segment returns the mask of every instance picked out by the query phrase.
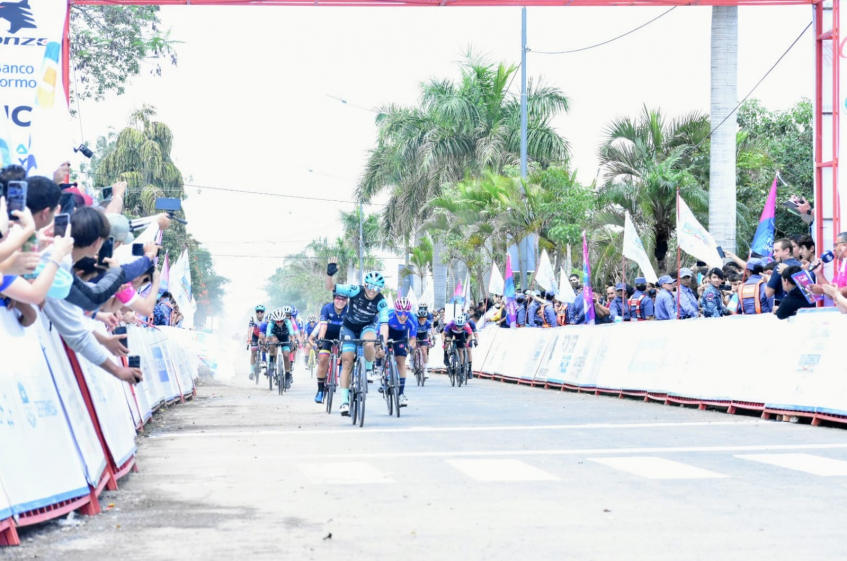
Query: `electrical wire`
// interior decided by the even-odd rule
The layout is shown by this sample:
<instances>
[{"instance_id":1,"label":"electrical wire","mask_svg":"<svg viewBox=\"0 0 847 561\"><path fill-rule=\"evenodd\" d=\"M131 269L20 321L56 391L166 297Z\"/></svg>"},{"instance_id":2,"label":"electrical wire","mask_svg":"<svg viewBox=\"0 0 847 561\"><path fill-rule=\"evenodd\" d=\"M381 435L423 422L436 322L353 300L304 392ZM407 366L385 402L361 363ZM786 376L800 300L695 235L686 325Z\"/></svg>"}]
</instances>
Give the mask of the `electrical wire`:
<instances>
[{"instance_id":1,"label":"electrical wire","mask_svg":"<svg viewBox=\"0 0 847 561\"><path fill-rule=\"evenodd\" d=\"M596 44L581 48L563 51L537 51L527 48L527 51L535 54L552 55L569 54L588 50L602 46L610 43L627 36L643 28L660 19L677 8L679 6L674 6L658 16L635 28L623 34L608 40Z\"/></svg>"},{"instance_id":2,"label":"electrical wire","mask_svg":"<svg viewBox=\"0 0 847 561\"><path fill-rule=\"evenodd\" d=\"M375 109L369 108L351 103L345 99L340 97L335 96L330 94L325 94L326 96L337 100L346 105L366 111L375 113L379 113L379 111Z\"/></svg>"}]
</instances>

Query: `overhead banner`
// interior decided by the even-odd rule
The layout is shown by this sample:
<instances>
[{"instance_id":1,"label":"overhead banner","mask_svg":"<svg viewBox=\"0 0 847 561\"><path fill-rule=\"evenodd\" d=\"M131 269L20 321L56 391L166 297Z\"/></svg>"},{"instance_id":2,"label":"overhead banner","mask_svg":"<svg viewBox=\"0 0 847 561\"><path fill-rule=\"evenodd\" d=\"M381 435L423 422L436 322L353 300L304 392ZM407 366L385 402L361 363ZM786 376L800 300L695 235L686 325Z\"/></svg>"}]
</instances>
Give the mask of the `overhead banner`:
<instances>
[{"instance_id":1,"label":"overhead banner","mask_svg":"<svg viewBox=\"0 0 847 561\"><path fill-rule=\"evenodd\" d=\"M22 0L18 2L3 2L0 11L0 43L3 49L0 64L0 88L2 102L0 116L0 165L19 164L30 174L51 175L58 165L72 154L72 141L69 131L69 116L62 75L61 50L67 6L66 0Z\"/></svg>"}]
</instances>

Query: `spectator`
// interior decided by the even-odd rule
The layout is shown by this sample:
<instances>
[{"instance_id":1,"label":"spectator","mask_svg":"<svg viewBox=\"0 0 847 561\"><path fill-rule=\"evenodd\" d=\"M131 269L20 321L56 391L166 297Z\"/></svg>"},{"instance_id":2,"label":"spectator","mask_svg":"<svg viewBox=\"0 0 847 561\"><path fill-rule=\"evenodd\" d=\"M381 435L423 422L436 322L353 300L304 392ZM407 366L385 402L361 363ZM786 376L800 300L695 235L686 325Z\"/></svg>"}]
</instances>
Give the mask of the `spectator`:
<instances>
[{"instance_id":1,"label":"spectator","mask_svg":"<svg viewBox=\"0 0 847 561\"><path fill-rule=\"evenodd\" d=\"M526 327L540 327L540 323L538 321L538 313L539 303L534 296L534 291L527 291L529 293L526 297L528 299L526 311L526 319L525 323Z\"/></svg>"},{"instance_id":2,"label":"spectator","mask_svg":"<svg viewBox=\"0 0 847 561\"><path fill-rule=\"evenodd\" d=\"M725 306L724 295L721 288L724 283L725 277L722 270L718 268L713 268L708 273L708 277L709 283L706 287L700 301L703 317L710 318L721 317L728 314Z\"/></svg>"},{"instance_id":3,"label":"spectator","mask_svg":"<svg viewBox=\"0 0 847 561\"><path fill-rule=\"evenodd\" d=\"M739 313L740 303L739 296L739 292L743 282L743 277L739 274L732 274L727 277L731 286L731 291L726 306L728 314L733 315Z\"/></svg>"},{"instance_id":4,"label":"spectator","mask_svg":"<svg viewBox=\"0 0 847 561\"><path fill-rule=\"evenodd\" d=\"M799 261L801 258L801 254L800 249L799 242L802 238L804 236L800 234L794 234L787 237L791 241L792 249L792 257Z\"/></svg>"},{"instance_id":5,"label":"spectator","mask_svg":"<svg viewBox=\"0 0 847 561\"><path fill-rule=\"evenodd\" d=\"M51 180L46 177L34 176L27 179L27 193L26 204L32 213L35 223L36 230L40 230L50 225L58 208L61 195L61 189Z\"/></svg>"},{"instance_id":6,"label":"spectator","mask_svg":"<svg viewBox=\"0 0 847 561\"><path fill-rule=\"evenodd\" d=\"M773 300L767 293L767 287L766 282L762 276L763 268L761 261L752 259L746 265L747 269L751 274L739 289L739 308L738 313L747 314L757 314L770 313L773 308ZM779 278L779 275L773 275L773 278Z\"/></svg>"},{"instance_id":7,"label":"spectator","mask_svg":"<svg viewBox=\"0 0 847 561\"><path fill-rule=\"evenodd\" d=\"M785 294L776 311L776 314L779 319L785 319L795 315L799 309L814 307L814 304L810 303L802 291L791 276L803 270L800 266L793 265L785 268L781 275L781 280Z\"/></svg>"},{"instance_id":8,"label":"spectator","mask_svg":"<svg viewBox=\"0 0 847 561\"><path fill-rule=\"evenodd\" d=\"M574 274L569 277L569 280L576 294L576 298L573 304L568 306L568 325L581 325L585 323L585 300L582 294L583 290L578 276Z\"/></svg>"},{"instance_id":9,"label":"spectator","mask_svg":"<svg viewBox=\"0 0 847 561\"><path fill-rule=\"evenodd\" d=\"M774 306L778 305L784 294L781 278L782 273L788 266L796 266L800 267L801 263L793 256L793 249L794 245L790 239L786 238L778 239L774 244L774 257L779 263L776 269L777 274L771 276L766 288L766 293L768 297L774 299Z\"/></svg>"},{"instance_id":10,"label":"spectator","mask_svg":"<svg viewBox=\"0 0 847 561\"><path fill-rule=\"evenodd\" d=\"M809 235L805 235L800 237L797 243L798 243L800 256L801 261L806 261L810 263L816 259L816 249L814 239Z\"/></svg>"},{"instance_id":11,"label":"spectator","mask_svg":"<svg viewBox=\"0 0 847 561\"><path fill-rule=\"evenodd\" d=\"M659 278L658 283L661 289L658 293L655 304L655 320L669 320L677 318L676 300L673 293L676 282L670 275L665 275Z\"/></svg>"},{"instance_id":12,"label":"spectator","mask_svg":"<svg viewBox=\"0 0 847 561\"><path fill-rule=\"evenodd\" d=\"M516 318L516 327L521 328L526 327L527 321L527 313L526 298L524 294L518 294L516 298L517 305Z\"/></svg>"},{"instance_id":13,"label":"spectator","mask_svg":"<svg viewBox=\"0 0 847 561\"><path fill-rule=\"evenodd\" d=\"M692 281L693 275L691 270L687 268L683 268L679 270L678 279L678 290L680 291L679 300L680 313L679 315L680 319L686 319L697 318L699 315L699 308L697 298L690 286Z\"/></svg>"},{"instance_id":14,"label":"spectator","mask_svg":"<svg viewBox=\"0 0 847 561\"><path fill-rule=\"evenodd\" d=\"M159 297L153 312L154 319L153 324L157 326L171 326L171 317L174 305L171 294L167 291L163 291Z\"/></svg>"},{"instance_id":15,"label":"spectator","mask_svg":"<svg viewBox=\"0 0 847 561\"><path fill-rule=\"evenodd\" d=\"M557 323L557 325L562 326L567 325L567 304L563 302L556 301L555 308Z\"/></svg>"},{"instance_id":16,"label":"spectator","mask_svg":"<svg viewBox=\"0 0 847 561\"><path fill-rule=\"evenodd\" d=\"M646 321L654 319L654 301L647 295L648 285L645 277L639 277L635 279L635 290L629 299L628 304L630 311L630 318L635 321Z\"/></svg>"},{"instance_id":17,"label":"spectator","mask_svg":"<svg viewBox=\"0 0 847 561\"><path fill-rule=\"evenodd\" d=\"M595 324L608 324L612 322L611 313L610 308L606 305L606 301L605 297L599 295L599 291L594 291L593 295L595 315ZM607 287L612 289L612 295L614 292L614 287Z\"/></svg>"},{"instance_id":18,"label":"spectator","mask_svg":"<svg viewBox=\"0 0 847 561\"><path fill-rule=\"evenodd\" d=\"M816 294L824 294L824 287L830 284L823 273L823 265L818 258L810 265L810 271L817 274L816 281L818 284L812 286L812 292ZM847 232L841 232L837 237L832 251L836 259L843 261L847 260ZM837 270L833 282L838 288L843 296L847 297L847 267L842 262L842 268Z\"/></svg>"},{"instance_id":19,"label":"spectator","mask_svg":"<svg viewBox=\"0 0 847 561\"><path fill-rule=\"evenodd\" d=\"M836 285L831 284L823 286L823 293L833 300L836 306L842 314L847 314L847 297L845 297Z\"/></svg>"},{"instance_id":20,"label":"spectator","mask_svg":"<svg viewBox=\"0 0 847 561\"><path fill-rule=\"evenodd\" d=\"M541 314L542 324L543 326L548 328L557 326L556 310L554 304L555 293L551 291L547 291L545 295L545 303Z\"/></svg>"},{"instance_id":21,"label":"spectator","mask_svg":"<svg viewBox=\"0 0 847 561\"><path fill-rule=\"evenodd\" d=\"M625 303L625 295L626 287L625 283L618 283L614 288L612 294L612 299L609 304L610 316L613 322L616 321L630 321L630 312L628 303Z\"/></svg>"}]
</instances>

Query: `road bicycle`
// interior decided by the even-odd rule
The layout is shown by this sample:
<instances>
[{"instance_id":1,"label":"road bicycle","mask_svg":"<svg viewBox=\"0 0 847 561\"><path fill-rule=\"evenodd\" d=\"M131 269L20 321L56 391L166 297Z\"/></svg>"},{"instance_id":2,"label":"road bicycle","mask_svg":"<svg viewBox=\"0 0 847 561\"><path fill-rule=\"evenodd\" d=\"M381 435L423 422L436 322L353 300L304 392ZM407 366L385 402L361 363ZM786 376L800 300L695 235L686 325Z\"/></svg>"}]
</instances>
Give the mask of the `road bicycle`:
<instances>
[{"instance_id":1,"label":"road bicycle","mask_svg":"<svg viewBox=\"0 0 847 561\"><path fill-rule=\"evenodd\" d=\"M339 340L332 340L328 366L326 375L325 384L324 400L326 405L326 411L329 415L332 410L332 404L334 395L338 386L339 364Z\"/></svg>"},{"instance_id":2,"label":"road bicycle","mask_svg":"<svg viewBox=\"0 0 847 561\"><path fill-rule=\"evenodd\" d=\"M273 391L273 385L276 383L279 395L283 395L286 391L285 376L285 363L281 351L277 355L277 359L275 362L275 372L268 372L269 384L269 389ZM283 347L289 345L289 343L277 342L267 343L268 347L273 346Z\"/></svg>"},{"instance_id":3,"label":"road bicycle","mask_svg":"<svg viewBox=\"0 0 847 561\"><path fill-rule=\"evenodd\" d=\"M366 398L368 390L368 385L366 371L365 359L363 355L363 344L368 343L377 343L377 340L349 339L345 339L343 342L357 345L357 357L351 375L349 394L349 412L353 425L359 424L360 428L364 425Z\"/></svg>"},{"instance_id":4,"label":"road bicycle","mask_svg":"<svg viewBox=\"0 0 847 561\"><path fill-rule=\"evenodd\" d=\"M418 340L412 359L412 364L413 370L416 380L418 386L424 386L426 378L426 362L424 358L424 353L421 347L421 340Z\"/></svg>"},{"instance_id":5,"label":"road bicycle","mask_svg":"<svg viewBox=\"0 0 847 561\"><path fill-rule=\"evenodd\" d=\"M381 379L383 399L385 399L389 416L395 414L399 419L400 415L400 378L398 372L394 351L392 345L402 341L387 340L383 346L386 350L383 360L383 367Z\"/></svg>"},{"instance_id":6,"label":"road bicycle","mask_svg":"<svg viewBox=\"0 0 847 561\"><path fill-rule=\"evenodd\" d=\"M447 350L448 356L448 375L452 386L456 386L461 387L465 381L466 375L466 365L464 360L466 356L464 352L460 353L455 341L451 339Z\"/></svg>"}]
</instances>

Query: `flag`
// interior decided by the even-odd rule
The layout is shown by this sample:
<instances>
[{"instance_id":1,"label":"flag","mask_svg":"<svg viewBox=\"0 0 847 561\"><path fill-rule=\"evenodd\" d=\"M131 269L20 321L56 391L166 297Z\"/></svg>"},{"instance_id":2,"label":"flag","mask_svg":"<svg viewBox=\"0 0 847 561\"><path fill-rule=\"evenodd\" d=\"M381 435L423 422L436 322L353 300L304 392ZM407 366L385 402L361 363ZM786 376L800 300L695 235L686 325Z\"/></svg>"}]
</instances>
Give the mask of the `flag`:
<instances>
[{"instance_id":1,"label":"flag","mask_svg":"<svg viewBox=\"0 0 847 561\"><path fill-rule=\"evenodd\" d=\"M554 271L551 264L549 257L545 249L543 250L539 262L538 269L535 274L535 280L545 290L557 293L558 289Z\"/></svg>"},{"instance_id":2,"label":"flag","mask_svg":"<svg viewBox=\"0 0 847 561\"><path fill-rule=\"evenodd\" d=\"M593 298L593 291L591 286L590 271L589 255L585 231L583 231L583 291L582 295L584 300L585 314L585 324L593 325L595 322L595 314Z\"/></svg>"},{"instance_id":3,"label":"flag","mask_svg":"<svg viewBox=\"0 0 847 561\"><path fill-rule=\"evenodd\" d=\"M463 303L464 294L463 283L460 279L454 291L453 299L451 299L451 303Z\"/></svg>"},{"instance_id":4,"label":"flag","mask_svg":"<svg viewBox=\"0 0 847 561\"><path fill-rule=\"evenodd\" d=\"M775 211L777 188L777 177L775 176L769 195L762 213L760 219L753 241L750 247L751 252L770 257L773 255L773 249L775 229Z\"/></svg>"},{"instance_id":5,"label":"flag","mask_svg":"<svg viewBox=\"0 0 847 561\"><path fill-rule=\"evenodd\" d=\"M630 214L626 210L625 215L624 237L623 246L623 256L638 264L647 281L651 283L656 283L658 278L634 226L632 222Z\"/></svg>"},{"instance_id":6,"label":"flag","mask_svg":"<svg viewBox=\"0 0 847 561\"><path fill-rule=\"evenodd\" d=\"M504 294L504 280L502 275L496 265L496 263L492 262L492 270L489 283L488 292L493 294L500 295Z\"/></svg>"},{"instance_id":7,"label":"flag","mask_svg":"<svg viewBox=\"0 0 847 561\"><path fill-rule=\"evenodd\" d=\"M560 272L558 287L559 292L557 292L556 297L557 300L570 304L574 303L576 299L576 295L563 268Z\"/></svg>"},{"instance_id":8,"label":"flag","mask_svg":"<svg viewBox=\"0 0 847 561\"><path fill-rule=\"evenodd\" d=\"M160 290L168 290L170 275L170 269L168 253L166 252L163 265L161 270L160 279Z\"/></svg>"},{"instance_id":9,"label":"flag","mask_svg":"<svg viewBox=\"0 0 847 561\"><path fill-rule=\"evenodd\" d=\"M185 249L180 256L169 272L169 290L184 317L183 325L186 327L194 327L194 313L196 310L196 305L192 297L191 286L191 277L188 251Z\"/></svg>"},{"instance_id":10,"label":"flag","mask_svg":"<svg viewBox=\"0 0 847 561\"><path fill-rule=\"evenodd\" d=\"M431 273L426 275L425 280L425 286L422 293L419 303L426 303L430 308L434 308L434 298L433 281Z\"/></svg>"},{"instance_id":11,"label":"flag","mask_svg":"<svg viewBox=\"0 0 847 561\"><path fill-rule=\"evenodd\" d=\"M470 307L471 301L471 289L470 276L468 271L465 278L464 287L464 301L463 309L466 313Z\"/></svg>"},{"instance_id":12,"label":"flag","mask_svg":"<svg viewBox=\"0 0 847 561\"><path fill-rule=\"evenodd\" d=\"M717 245L713 237L698 221L682 198L678 196L677 234L677 238L680 249L706 263L711 267L721 268L724 264L717 251Z\"/></svg>"},{"instance_id":13,"label":"flag","mask_svg":"<svg viewBox=\"0 0 847 561\"><path fill-rule=\"evenodd\" d=\"M511 256L507 253L506 264L506 274L504 284L503 296L505 300L508 319L510 327L514 327L516 320L516 294L511 262Z\"/></svg>"},{"instance_id":14,"label":"flag","mask_svg":"<svg viewBox=\"0 0 847 561\"><path fill-rule=\"evenodd\" d=\"M412 287L410 286L406 295L406 297L409 301L411 305L412 312L413 314L417 311L418 307L418 299Z\"/></svg>"}]
</instances>

